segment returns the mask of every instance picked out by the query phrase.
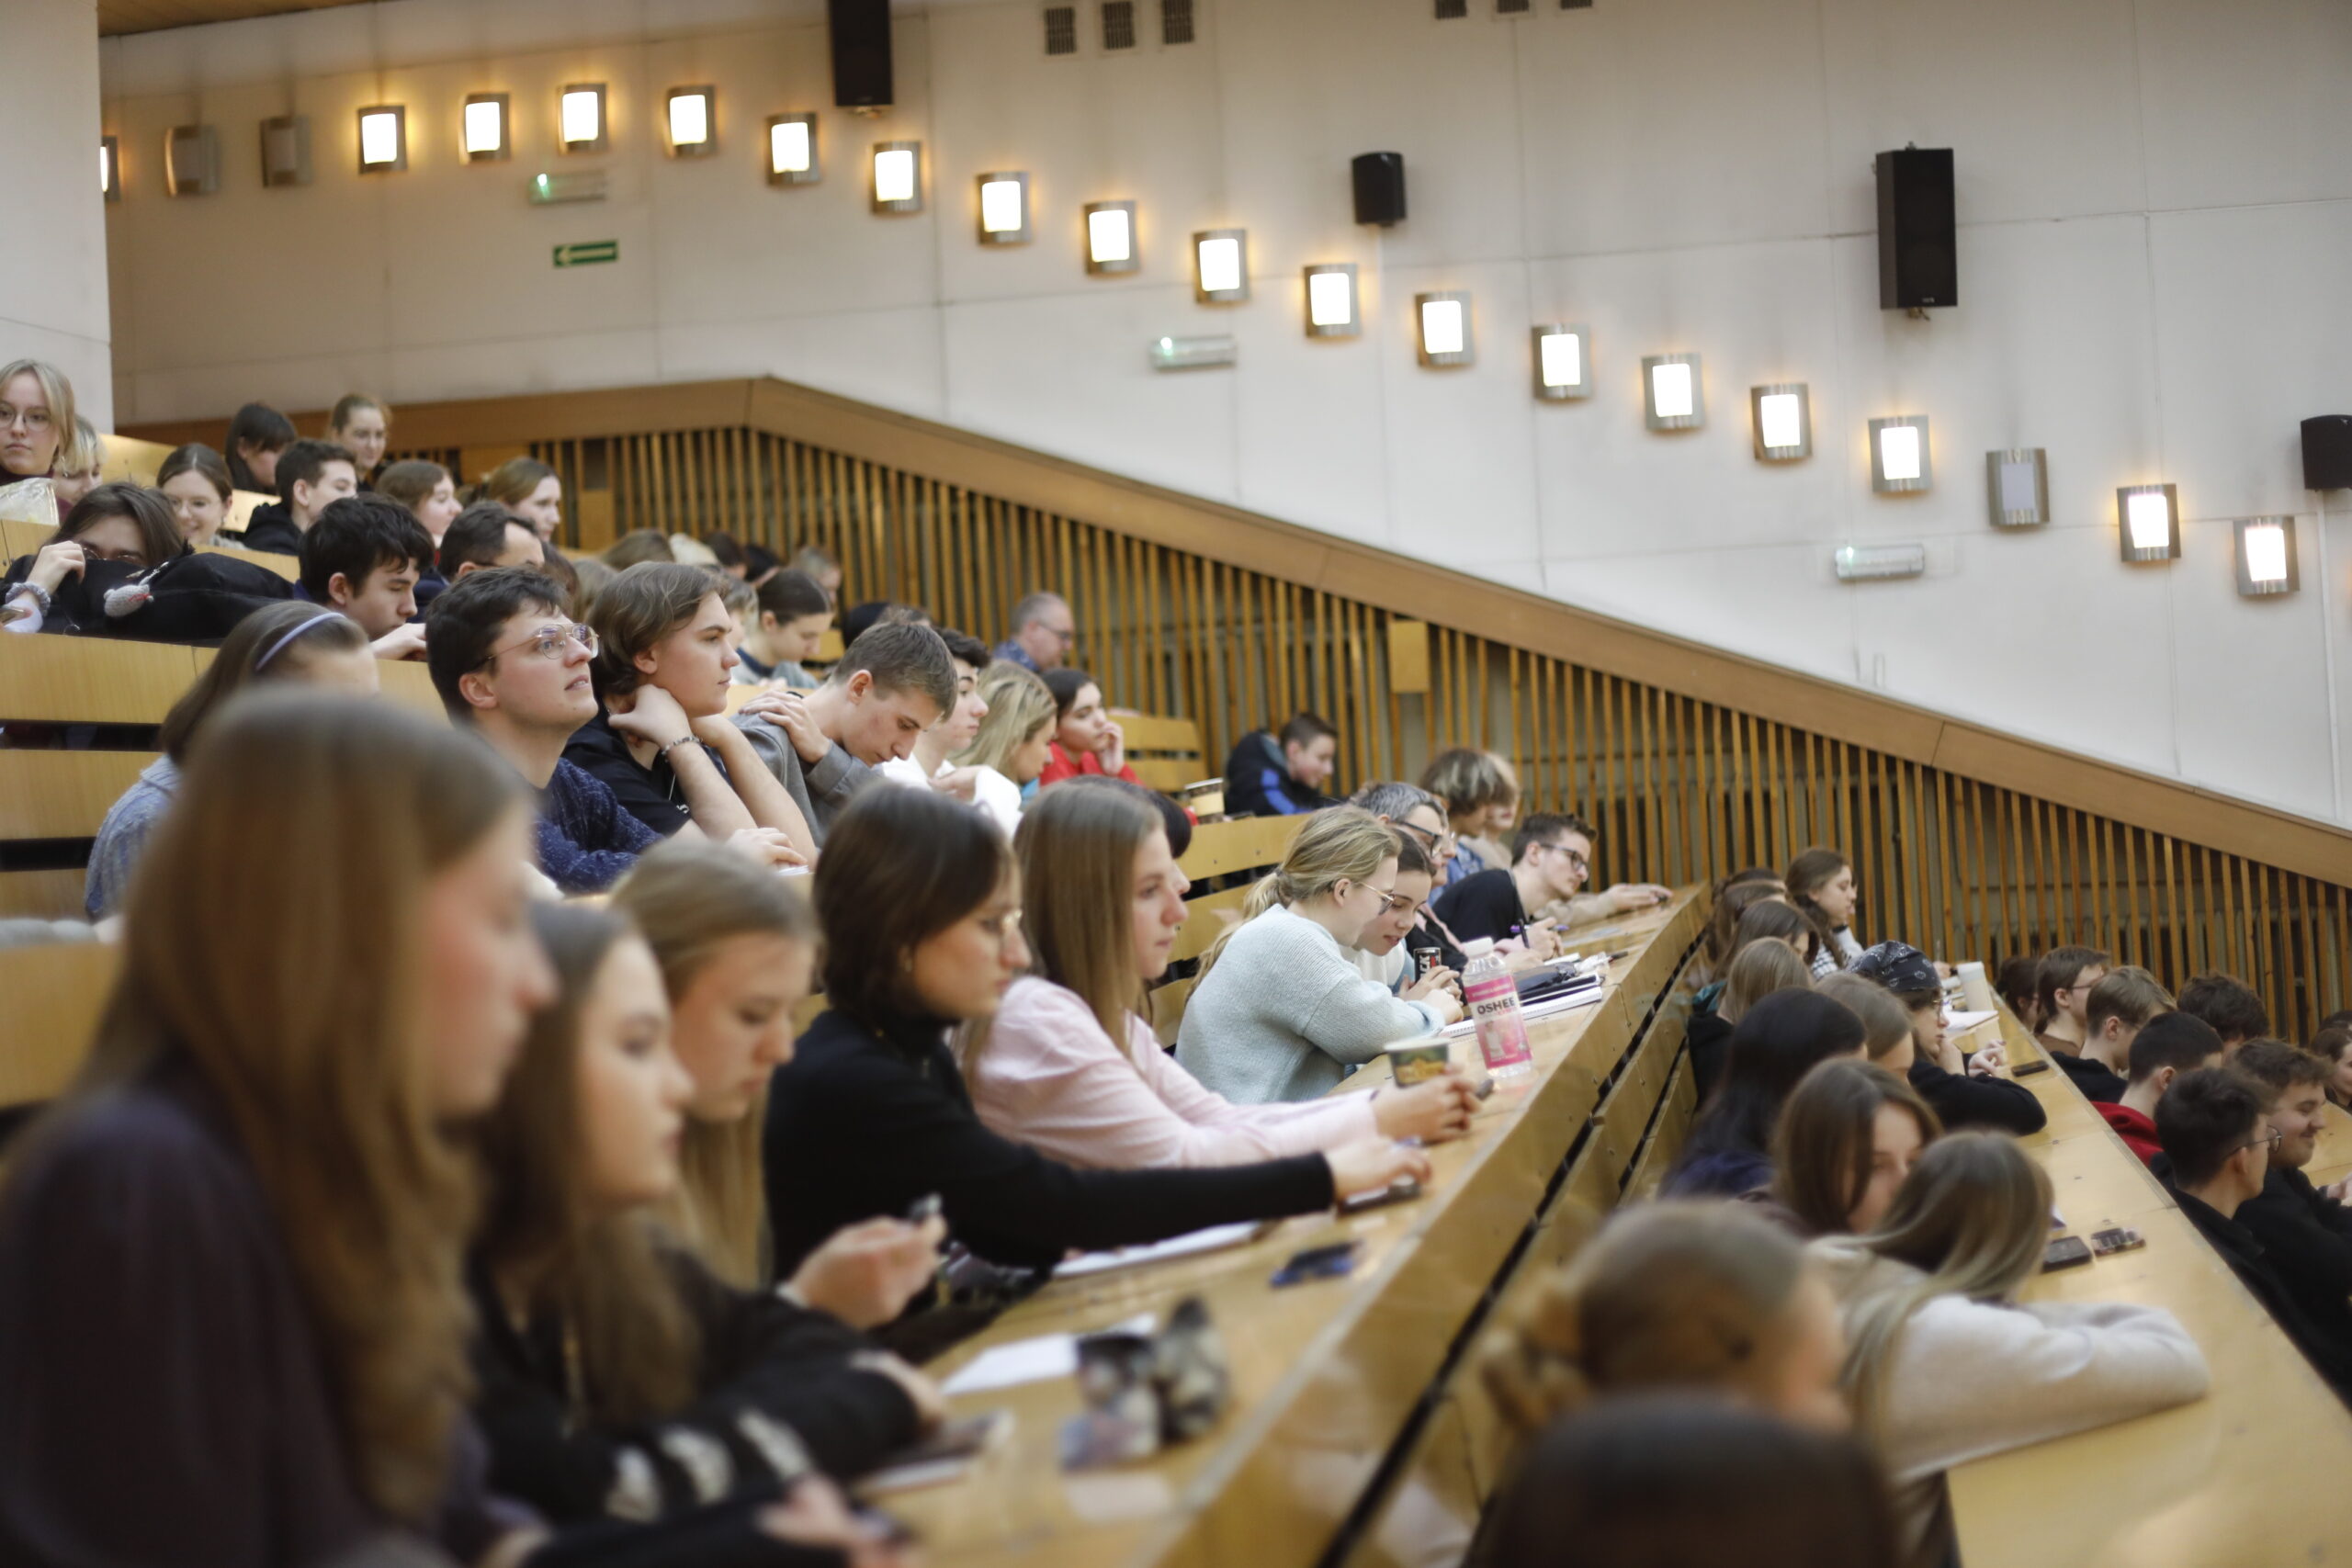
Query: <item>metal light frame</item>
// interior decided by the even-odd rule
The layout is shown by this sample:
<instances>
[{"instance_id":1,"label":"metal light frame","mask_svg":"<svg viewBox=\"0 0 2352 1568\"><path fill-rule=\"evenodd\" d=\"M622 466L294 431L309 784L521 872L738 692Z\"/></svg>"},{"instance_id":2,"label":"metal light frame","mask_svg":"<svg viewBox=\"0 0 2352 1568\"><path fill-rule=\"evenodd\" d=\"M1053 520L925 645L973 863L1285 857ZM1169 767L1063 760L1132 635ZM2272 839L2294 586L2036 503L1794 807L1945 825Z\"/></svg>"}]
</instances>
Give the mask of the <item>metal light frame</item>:
<instances>
[{"instance_id":1,"label":"metal light frame","mask_svg":"<svg viewBox=\"0 0 2352 1568\"><path fill-rule=\"evenodd\" d=\"M2015 448L1992 450L1986 454L1988 508L1991 524L1997 528L2018 528L2045 525L2051 519L2046 450L2041 448ZM2007 468L2031 468L2034 504L2029 509L2003 507L2003 475Z\"/></svg>"},{"instance_id":2,"label":"metal light frame","mask_svg":"<svg viewBox=\"0 0 2352 1568\"><path fill-rule=\"evenodd\" d=\"M1702 428L1705 422L1705 402L1702 355L1692 352L1645 356L1640 361L1642 404L1645 426L1653 431L1672 432ZM1690 410L1687 414L1668 415L1660 413L1656 394L1657 372L1659 367L1679 365L1690 367Z\"/></svg>"},{"instance_id":3,"label":"metal light frame","mask_svg":"<svg viewBox=\"0 0 2352 1568\"><path fill-rule=\"evenodd\" d=\"M768 116L763 128L763 160L768 184L778 186L808 185L820 182L821 166L819 139L819 116L813 112L793 112ZM806 167L799 169L781 169L776 166L775 146L776 127L789 124L804 125L808 158Z\"/></svg>"},{"instance_id":4,"label":"metal light frame","mask_svg":"<svg viewBox=\"0 0 2352 1568\"><path fill-rule=\"evenodd\" d=\"M1531 327L1532 384L1533 396L1542 400L1571 400L1589 398L1593 391L1590 329L1583 323L1544 323ZM1576 344L1577 378L1572 381L1547 382L1544 372L1544 350L1547 340L1572 339Z\"/></svg>"},{"instance_id":5,"label":"metal light frame","mask_svg":"<svg viewBox=\"0 0 2352 1568\"><path fill-rule=\"evenodd\" d=\"M2182 529L2177 486L2167 483L2119 487L2117 493L2118 521L2121 558L2128 563L2164 562L2180 558ZM2161 495L2165 508L2166 537L2160 545L2135 547L2131 523L2132 500L2136 496Z\"/></svg>"},{"instance_id":6,"label":"metal light frame","mask_svg":"<svg viewBox=\"0 0 2352 1568\"><path fill-rule=\"evenodd\" d=\"M2300 590L2296 519L2291 515L2281 514L2244 518L2233 521L2233 556L2237 590L2241 596L2256 598L2292 594ZM2248 536L2254 530L2278 528L2282 537L2285 574L2282 580L2256 581L2250 569Z\"/></svg>"},{"instance_id":7,"label":"metal light frame","mask_svg":"<svg viewBox=\"0 0 2352 1568\"><path fill-rule=\"evenodd\" d=\"M989 246L1011 246L1029 243L1033 235L1030 176L1026 172L1013 171L983 172L976 176L976 222L978 243ZM1017 187L1020 222L1017 228L1010 230L989 230L986 222L986 193L989 186L1009 184Z\"/></svg>"},{"instance_id":8,"label":"metal light frame","mask_svg":"<svg viewBox=\"0 0 2352 1568\"><path fill-rule=\"evenodd\" d=\"M1356 263L1313 264L1303 267L1304 301L1303 306L1306 336L1317 339L1360 337L1363 321ZM1339 322L1317 322L1314 307L1315 281L1319 276L1343 278L1348 312L1346 320Z\"/></svg>"},{"instance_id":9,"label":"metal light frame","mask_svg":"<svg viewBox=\"0 0 2352 1568\"><path fill-rule=\"evenodd\" d=\"M1234 304L1246 302L1251 294L1247 229L1233 227L1193 231L1191 240L1196 301L1204 304ZM1208 288L1202 263L1202 253L1206 243L1229 240L1236 243L1238 282L1232 288Z\"/></svg>"},{"instance_id":10,"label":"metal light frame","mask_svg":"<svg viewBox=\"0 0 2352 1568\"><path fill-rule=\"evenodd\" d=\"M868 161L870 210L878 215L907 215L922 212L924 177L922 144L920 141L891 141L872 144ZM885 198L881 193L880 170L883 154L898 152L910 153L912 172L911 194L904 198Z\"/></svg>"},{"instance_id":11,"label":"metal light frame","mask_svg":"<svg viewBox=\"0 0 2352 1568\"><path fill-rule=\"evenodd\" d=\"M1933 488L1933 464L1929 418L1925 415L1904 415L1869 420L1868 423L1872 491L1881 494L1903 494L1926 492ZM1887 473L1883 439L1885 432L1895 429L1916 430L1919 465L1916 477L1895 478Z\"/></svg>"},{"instance_id":12,"label":"metal light frame","mask_svg":"<svg viewBox=\"0 0 2352 1568\"><path fill-rule=\"evenodd\" d=\"M1767 462L1791 462L1809 457L1813 452L1813 429L1810 412L1809 383L1769 383L1751 387L1752 452L1757 459ZM1765 403L1768 399L1792 397L1795 400L1797 414L1796 440L1792 444L1768 445L1765 428Z\"/></svg>"}]
</instances>

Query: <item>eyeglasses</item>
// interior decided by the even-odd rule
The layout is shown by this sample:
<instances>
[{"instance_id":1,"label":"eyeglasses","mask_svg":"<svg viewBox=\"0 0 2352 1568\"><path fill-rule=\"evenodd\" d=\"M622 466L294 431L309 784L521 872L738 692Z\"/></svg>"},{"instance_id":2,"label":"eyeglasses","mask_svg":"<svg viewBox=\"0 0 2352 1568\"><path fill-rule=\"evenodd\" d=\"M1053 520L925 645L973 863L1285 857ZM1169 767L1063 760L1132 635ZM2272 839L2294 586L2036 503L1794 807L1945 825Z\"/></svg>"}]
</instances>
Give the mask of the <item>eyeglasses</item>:
<instances>
[{"instance_id":1,"label":"eyeglasses","mask_svg":"<svg viewBox=\"0 0 2352 1568\"><path fill-rule=\"evenodd\" d=\"M1065 646L1075 644L1078 635L1074 626L1068 629L1060 629L1040 626Z\"/></svg>"},{"instance_id":2,"label":"eyeglasses","mask_svg":"<svg viewBox=\"0 0 2352 1568\"><path fill-rule=\"evenodd\" d=\"M599 651L599 639L594 629L582 625L566 624L546 626L516 641L492 650L483 661L485 665L508 652L527 649L540 658L555 661L565 658L570 644L578 643L592 659Z\"/></svg>"},{"instance_id":3,"label":"eyeglasses","mask_svg":"<svg viewBox=\"0 0 2352 1568\"><path fill-rule=\"evenodd\" d=\"M1580 873L1589 871L1589 861L1583 853L1563 844L1542 844L1540 848L1565 855L1575 868Z\"/></svg>"},{"instance_id":4,"label":"eyeglasses","mask_svg":"<svg viewBox=\"0 0 2352 1568\"><path fill-rule=\"evenodd\" d=\"M2274 1150L2283 1142L2284 1134L2282 1130L2274 1126L2267 1129L2265 1133L2233 1148L2232 1152L2264 1145Z\"/></svg>"},{"instance_id":5,"label":"eyeglasses","mask_svg":"<svg viewBox=\"0 0 2352 1568\"><path fill-rule=\"evenodd\" d=\"M1385 911L1391 913L1403 913L1415 908L1416 901L1400 895L1383 892L1374 887L1375 896L1380 899Z\"/></svg>"},{"instance_id":6,"label":"eyeglasses","mask_svg":"<svg viewBox=\"0 0 2352 1568\"><path fill-rule=\"evenodd\" d=\"M0 428L8 428L20 423L28 429L43 429L51 427L53 422L51 412L44 407L17 408L0 409Z\"/></svg>"},{"instance_id":7,"label":"eyeglasses","mask_svg":"<svg viewBox=\"0 0 2352 1568\"><path fill-rule=\"evenodd\" d=\"M1412 835L1425 851L1441 855L1453 852L1458 846L1457 837L1450 830L1435 832L1408 822L1398 822L1392 825L1399 829Z\"/></svg>"}]
</instances>

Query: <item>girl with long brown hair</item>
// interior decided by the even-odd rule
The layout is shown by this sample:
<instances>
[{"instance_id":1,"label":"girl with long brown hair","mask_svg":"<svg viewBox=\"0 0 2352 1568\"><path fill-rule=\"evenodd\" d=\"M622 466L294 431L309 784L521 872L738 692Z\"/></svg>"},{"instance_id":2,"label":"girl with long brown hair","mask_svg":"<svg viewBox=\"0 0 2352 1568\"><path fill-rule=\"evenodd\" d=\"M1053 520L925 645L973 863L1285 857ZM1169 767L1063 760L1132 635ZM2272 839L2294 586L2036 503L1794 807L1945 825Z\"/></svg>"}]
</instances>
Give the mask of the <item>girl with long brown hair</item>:
<instances>
[{"instance_id":1,"label":"girl with long brown hair","mask_svg":"<svg viewBox=\"0 0 2352 1568\"><path fill-rule=\"evenodd\" d=\"M767 1219L762 1192L761 1131L770 1077L793 1058L796 1015L810 992L819 936L806 901L793 884L715 844L671 843L649 852L615 892L613 908L634 922L659 964L671 1013L673 1048L691 1082L681 1141L679 1189L664 1208L669 1227L718 1277L741 1289L766 1280ZM937 1219L918 1225L885 1216L848 1227L816 1248L785 1284L796 1299L865 1329L888 1321L931 1279L944 1227Z\"/></svg>"},{"instance_id":2,"label":"girl with long brown hair","mask_svg":"<svg viewBox=\"0 0 2352 1568\"><path fill-rule=\"evenodd\" d=\"M968 1032L961 1060L977 1112L990 1130L1075 1165L1111 1168L1160 1168L1245 1164L1377 1137L1440 1140L1465 1132L1476 1101L1466 1078L1457 1072L1409 1088L1386 1088L1371 1096L1238 1106L1207 1089L1167 1055L1138 1011L1146 986L1164 973L1174 939L1185 921L1187 881L1171 852L1160 812L1125 788L1113 785L1047 791L1026 815L1016 840L1033 971L1012 986L995 1017Z\"/></svg>"},{"instance_id":3,"label":"girl with long brown hair","mask_svg":"<svg viewBox=\"0 0 2352 1568\"><path fill-rule=\"evenodd\" d=\"M661 1517L741 1488L796 1483L814 1467L846 1479L917 1438L943 1408L930 1383L834 1319L769 1293L733 1291L681 1247L654 1217L679 1189L678 1141L694 1084L671 1049L671 1016L661 971L647 942L618 915L551 904L533 909L533 922L559 978L559 998L536 1019L507 1088L481 1136L491 1196L469 1278L479 1318L477 1417L492 1448L491 1483L557 1520Z\"/></svg>"},{"instance_id":4,"label":"girl with long brown hair","mask_svg":"<svg viewBox=\"0 0 2352 1568\"><path fill-rule=\"evenodd\" d=\"M1849 928L1859 904L1859 893L1852 862L1839 851L1815 846L1795 856L1782 878L1791 902L1813 922L1822 940L1822 948L1814 960L1816 976L1824 976L1851 964L1864 948Z\"/></svg>"},{"instance_id":5,"label":"girl with long brown hair","mask_svg":"<svg viewBox=\"0 0 2352 1568\"><path fill-rule=\"evenodd\" d=\"M1841 1058L1819 1064L1803 1079L1783 1106L1774 1134L1774 1196L1808 1236L1868 1232L1879 1224L1922 1153L1942 1132L1934 1111L1902 1077L1875 1063Z\"/></svg>"}]
</instances>

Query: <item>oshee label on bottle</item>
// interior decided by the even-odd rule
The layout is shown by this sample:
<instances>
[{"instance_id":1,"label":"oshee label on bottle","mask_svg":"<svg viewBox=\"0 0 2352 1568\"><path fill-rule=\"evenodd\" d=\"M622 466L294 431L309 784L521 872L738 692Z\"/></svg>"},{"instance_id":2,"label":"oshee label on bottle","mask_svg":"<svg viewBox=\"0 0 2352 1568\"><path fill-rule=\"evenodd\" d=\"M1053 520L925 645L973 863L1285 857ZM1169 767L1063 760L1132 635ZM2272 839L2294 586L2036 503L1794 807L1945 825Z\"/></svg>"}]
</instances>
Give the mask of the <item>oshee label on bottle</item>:
<instances>
[{"instance_id":1,"label":"oshee label on bottle","mask_svg":"<svg viewBox=\"0 0 2352 1568\"><path fill-rule=\"evenodd\" d=\"M1484 1062L1490 1072L1498 1072L1528 1066L1532 1058L1513 978L1506 973L1484 976L1466 985L1464 995L1475 1021L1476 1035Z\"/></svg>"}]
</instances>

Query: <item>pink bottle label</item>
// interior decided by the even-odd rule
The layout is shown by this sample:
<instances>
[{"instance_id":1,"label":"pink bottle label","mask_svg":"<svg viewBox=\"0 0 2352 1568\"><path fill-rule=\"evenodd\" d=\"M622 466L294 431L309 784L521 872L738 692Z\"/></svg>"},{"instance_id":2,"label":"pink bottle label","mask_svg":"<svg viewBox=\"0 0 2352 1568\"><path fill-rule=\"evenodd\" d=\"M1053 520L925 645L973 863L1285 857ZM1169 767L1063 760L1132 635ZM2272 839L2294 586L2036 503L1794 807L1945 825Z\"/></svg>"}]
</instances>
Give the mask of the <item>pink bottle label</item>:
<instances>
[{"instance_id":1,"label":"pink bottle label","mask_svg":"<svg viewBox=\"0 0 2352 1568\"><path fill-rule=\"evenodd\" d=\"M1516 981L1507 973L1498 973L1468 983L1464 989L1464 998L1475 1021L1476 1034L1484 1062L1491 1072L1527 1065L1532 1059L1517 998Z\"/></svg>"}]
</instances>

